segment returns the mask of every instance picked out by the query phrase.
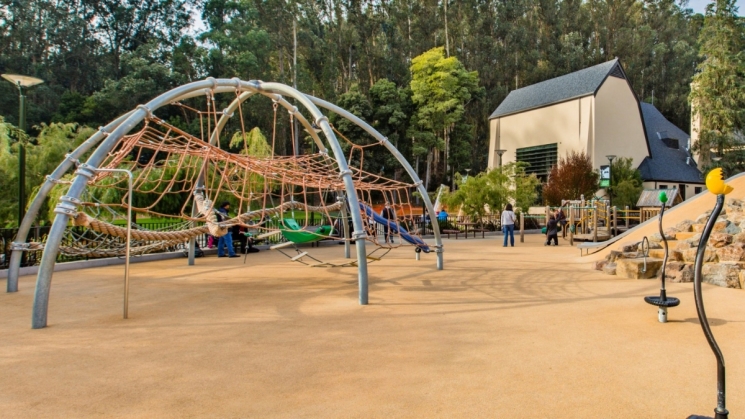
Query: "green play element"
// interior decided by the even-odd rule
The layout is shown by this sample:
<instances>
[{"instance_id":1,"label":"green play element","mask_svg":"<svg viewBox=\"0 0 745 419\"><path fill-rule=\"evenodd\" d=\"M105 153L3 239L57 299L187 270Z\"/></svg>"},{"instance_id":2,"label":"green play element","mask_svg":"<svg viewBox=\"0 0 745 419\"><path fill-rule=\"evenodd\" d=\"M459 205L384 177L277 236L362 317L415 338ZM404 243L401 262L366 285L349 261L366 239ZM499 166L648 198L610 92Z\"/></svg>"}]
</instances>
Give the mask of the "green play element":
<instances>
[{"instance_id":1,"label":"green play element","mask_svg":"<svg viewBox=\"0 0 745 419\"><path fill-rule=\"evenodd\" d=\"M287 219L283 219L283 225L281 228L281 233L287 240L297 244L300 244L316 242L328 237L332 230L332 226L326 225L320 226L314 231L303 230L294 219L285 218Z\"/></svg>"},{"instance_id":2,"label":"green play element","mask_svg":"<svg viewBox=\"0 0 745 419\"><path fill-rule=\"evenodd\" d=\"M665 203L669 200L668 199L666 192L662 191L659 194L658 198L660 202L664 204Z\"/></svg>"}]
</instances>

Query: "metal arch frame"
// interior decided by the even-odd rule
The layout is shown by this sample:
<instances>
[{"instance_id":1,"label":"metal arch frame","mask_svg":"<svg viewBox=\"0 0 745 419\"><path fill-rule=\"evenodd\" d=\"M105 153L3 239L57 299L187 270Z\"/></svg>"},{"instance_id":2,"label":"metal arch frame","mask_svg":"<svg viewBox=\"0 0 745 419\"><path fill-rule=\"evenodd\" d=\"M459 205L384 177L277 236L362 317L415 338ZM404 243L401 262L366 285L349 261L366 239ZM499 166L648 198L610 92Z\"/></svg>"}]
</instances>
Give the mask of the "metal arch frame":
<instances>
[{"instance_id":1,"label":"metal arch frame","mask_svg":"<svg viewBox=\"0 0 745 419\"><path fill-rule=\"evenodd\" d=\"M37 277L32 316L32 328L37 329L47 327L48 305L52 278L58 250L69 219L77 213L79 202L78 198L85 189L89 179L121 137L125 135L153 111L174 101L196 96L205 93L209 94L227 92L237 89L252 91L259 93L277 93L292 97L308 109L315 120L315 124L323 131L329 142L340 169L340 175L345 186L350 207L359 208L358 202L352 177L342 150L326 118L316 106L306 96L295 89L278 83L248 82L237 79L216 79L211 77L204 80L190 83L173 89L134 109L107 126L114 129L101 141L104 133L97 133L86 141L87 146L76 149L74 156L79 157L98 142L100 143L85 164L81 164L75 172L75 177L66 195L61 198L55 209L56 216L50 230ZM351 212L354 230L352 237L355 241L358 259L359 303L365 306L368 302L367 263L364 239L366 235L359 210ZM55 172L64 167L65 171L70 168L73 162L65 160ZM35 217L38 212L37 207L35 213L26 215L24 222ZM44 201L40 192L33 202ZM48 188L46 194L54 183L50 183Z\"/></svg>"},{"instance_id":2,"label":"metal arch frame","mask_svg":"<svg viewBox=\"0 0 745 419\"><path fill-rule=\"evenodd\" d=\"M403 167L415 183L417 189L423 197L424 203L431 220L436 219L434 208L423 184L410 164L397 149L394 145L389 142L386 137L381 134L363 120L342 108L324 100L308 95L304 95L314 104L337 114L356 124L376 139L389 150ZM218 138L228 119L232 116L234 111L246 100L255 94L252 90L240 94L223 112L223 115L218 122L210 138L210 144L216 144ZM327 150L303 115L298 112L296 108L283 99L280 95L272 94L264 94L289 110L297 118L310 134L318 146L321 153L327 153ZM438 223L432 223L436 243L437 265L438 270L443 270L443 246Z\"/></svg>"},{"instance_id":3,"label":"metal arch frame","mask_svg":"<svg viewBox=\"0 0 745 419\"><path fill-rule=\"evenodd\" d=\"M7 284L7 293L18 292L18 281L24 246L33 223L44 202L55 185L67 172L72 166L78 163L78 159L107 136L127 119L135 111L131 111L122 115L104 127L99 127L98 131L70 153L46 179L33 199L20 225L14 241L9 266ZM176 98L174 102L198 96L204 93L204 91L193 91ZM219 87L212 91L222 93L232 91L233 87Z\"/></svg>"},{"instance_id":4,"label":"metal arch frame","mask_svg":"<svg viewBox=\"0 0 745 419\"><path fill-rule=\"evenodd\" d=\"M388 139L364 121L344 109L324 100L308 95L306 95L314 104L331 111L353 122L372 136L388 149L405 169L417 186L416 187L422 197L429 216L430 220L436 220L434 208L423 184L410 164L397 149ZM431 222L435 238L435 246L437 257L437 270L443 270L443 246L438 222Z\"/></svg>"}]
</instances>

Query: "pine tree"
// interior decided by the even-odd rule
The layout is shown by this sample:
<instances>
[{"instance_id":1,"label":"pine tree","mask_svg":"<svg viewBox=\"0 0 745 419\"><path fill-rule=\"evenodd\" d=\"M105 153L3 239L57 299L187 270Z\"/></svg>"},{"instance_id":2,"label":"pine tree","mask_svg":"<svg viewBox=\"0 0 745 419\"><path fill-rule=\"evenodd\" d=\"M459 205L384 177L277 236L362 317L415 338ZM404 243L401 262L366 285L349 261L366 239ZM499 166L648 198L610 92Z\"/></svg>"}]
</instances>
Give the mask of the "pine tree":
<instances>
[{"instance_id":1,"label":"pine tree","mask_svg":"<svg viewBox=\"0 0 745 419\"><path fill-rule=\"evenodd\" d=\"M721 165L731 174L745 169L745 162L743 155L741 134L745 121L745 63L743 59L743 26L736 14L735 0L718 0L708 6L703 29L699 37L700 49L699 53L703 60L699 66L700 72L694 76L690 98L694 109L700 118L699 139L695 147L700 156L699 163L705 168L711 166L712 152L723 159L716 165Z\"/></svg>"}]
</instances>

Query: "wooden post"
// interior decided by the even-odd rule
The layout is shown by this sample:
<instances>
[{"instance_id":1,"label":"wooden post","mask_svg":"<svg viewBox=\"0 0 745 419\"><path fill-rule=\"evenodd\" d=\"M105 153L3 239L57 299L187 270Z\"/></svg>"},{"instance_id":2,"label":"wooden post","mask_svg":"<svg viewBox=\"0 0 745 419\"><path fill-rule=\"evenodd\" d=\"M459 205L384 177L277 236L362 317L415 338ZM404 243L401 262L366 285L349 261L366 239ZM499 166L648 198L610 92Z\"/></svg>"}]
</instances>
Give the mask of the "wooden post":
<instances>
[{"instance_id":1,"label":"wooden post","mask_svg":"<svg viewBox=\"0 0 745 419\"><path fill-rule=\"evenodd\" d=\"M592 213L592 218L593 238L593 242L597 242L598 221L597 212L597 206L593 206Z\"/></svg>"},{"instance_id":2,"label":"wooden post","mask_svg":"<svg viewBox=\"0 0 745 419\"><path fill-rule=\"evenodd\" d=\"M612 228L610 237L612 237L615 235L612 233L616 232L617 234L617 212L615 207L613 207L612 210L612 218L613 230Z\"/></svg>"},{"instance_id":3,"label":"wooden post","mask_svg":"<svg viewBox=\"0 0 745 419\"><path fill-rule=\"evenodd\" d=\"M586 224L585 217L585 209L586 203L584 197L584 195L581 195L580 206L580 212L579 216L581 221L582 229L581 234L586 234L587 233L586 228L587 222Z\"/></svg>"},{"instance_id":4,"label":"wooden post","mask_svg":"<svg viewBox=\"0 0 745 419\"><path fill-rule=\"evenodd\" d=\"M569 237L570 245L573 246L573 240L574 216L574 212L575 214L574 208L570 206L569 209L569 222L568 226L569 230Z\"/></svg>"},{"instance_id":5,"label":"wooden post","mask_svg":"<svg viewBox=\"0 0 745 419\"><path fill-rule=\"evenodd\" d=\"M629 228L629 207L627 206L625 206L625 227L627 231Z\"/></svg>"},{"instance_id":6,"label":"wooden post","mask_svg":"<svg viewBox=\"0 0 745 419\"><path fill-rule=\"evenodd\" d=\"M524 243L524 230L525 232L524 225L524 213L522 210L520 213L520 242L523 243Z\"/></svg>"}]
</instances>

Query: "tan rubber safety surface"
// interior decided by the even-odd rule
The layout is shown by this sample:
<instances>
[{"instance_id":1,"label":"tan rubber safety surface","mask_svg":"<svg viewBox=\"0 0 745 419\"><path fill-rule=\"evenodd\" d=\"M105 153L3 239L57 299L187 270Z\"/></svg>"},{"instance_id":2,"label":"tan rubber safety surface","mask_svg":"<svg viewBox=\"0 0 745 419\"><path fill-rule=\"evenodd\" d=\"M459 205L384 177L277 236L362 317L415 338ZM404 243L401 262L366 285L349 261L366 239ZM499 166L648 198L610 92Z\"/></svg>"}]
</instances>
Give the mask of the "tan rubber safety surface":
<instances>
[{"instance_id":1,"label":"tan rubber safety surface","mask_svg":"<svg viewBox=\"0 0 745 419\"><path fill-rule=\"evenodd\" d=\"M716 362L697 321L691 284L669 284L668 294L682 299L681 305L669 311L669 324L658 324L656 308L645 304L642 297L659 293L657 280L626 280L590 270L586 262L575 262L577 250L562 241L559 247L543 247L543 236L535 235L513 248L502 248L501 237L446 241L445 270L437 272L433 254L416 261L411 247L395 250L381 261L370 265L370 306L357 304L357 268L307 268L271 250L249 255L245 266L242 258L200 258L192 268L182 259L132 265L130 319L122 320L123 266L55 273L50 300L49 328L32 331L30 323L35 277L22 277L18 294L0 293L0 418L672 418L681 419L693 414L712 415L716 402ZM708 313L727 362L728 406L732 418L745 417L745 292L703 284ZM330 245L306 250L324 260L343 260L343 246Z\"/></svg>"}]
</instances>

